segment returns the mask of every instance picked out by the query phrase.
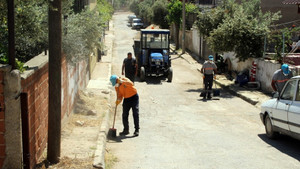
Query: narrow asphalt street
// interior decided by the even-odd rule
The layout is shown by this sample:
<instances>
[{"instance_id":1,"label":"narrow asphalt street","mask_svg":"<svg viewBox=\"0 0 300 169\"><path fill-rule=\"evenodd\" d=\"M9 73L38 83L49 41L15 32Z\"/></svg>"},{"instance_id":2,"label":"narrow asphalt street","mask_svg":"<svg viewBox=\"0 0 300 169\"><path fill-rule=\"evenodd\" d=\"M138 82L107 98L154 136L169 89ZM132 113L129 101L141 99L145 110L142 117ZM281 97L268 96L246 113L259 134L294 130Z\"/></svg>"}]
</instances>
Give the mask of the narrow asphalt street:
<instances>
[{"instance_id":1,"label":"narrow asphalt street","mask_svg":"<svg viewBox=\"0 0 300 169\"><path fill-rule=\"evenodd\" d=\"M265 134L264 127L259 118L259 109L241 99L223 91L221 96L205 102L199 96L199 92L202 87L202 80L196 66L187 62L183 59L172 54L173 79L172 83L167 82L165 78L146 78L145 82L136 81L135 84L140 97L140 137L133 137L134 128L133 123L132 112L131 111L129 117L130 129L130 134L125 137L119 137L115 140L108 140L106 149L116 156L118 160L113 169L183 169L222 168L226 169L237 168L257 169L261 168L265 169L286 168L292 169L300 168L300 142L288 137L282 137L277 140L269 140ZM112 74L121 75L121 68L123 59L127 56L127 52L133 52L133 38L138 32L127 25L127 16L131 13L123 12L116 12L113 17L114 27L109 29L114 29L114 39L112 65ZM118 106L116 125L117 131L121 132L123 128L121 119L122 109L122 105ZM115 93L113 90L112 103L115 101Z\"/></svg>"}]
</instances>

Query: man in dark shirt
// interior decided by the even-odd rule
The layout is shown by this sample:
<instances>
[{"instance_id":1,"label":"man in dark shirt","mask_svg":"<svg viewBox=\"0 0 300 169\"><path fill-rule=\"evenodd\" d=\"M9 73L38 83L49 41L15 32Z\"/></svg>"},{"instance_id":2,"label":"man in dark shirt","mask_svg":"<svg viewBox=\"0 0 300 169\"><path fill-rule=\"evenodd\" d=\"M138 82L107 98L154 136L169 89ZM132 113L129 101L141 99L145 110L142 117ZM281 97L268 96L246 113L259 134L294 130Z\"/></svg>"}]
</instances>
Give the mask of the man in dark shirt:
<instances>
[{"instance_id":1,"label":"man in dark shirt","mask_svg":"<svg viewBox=\"0 0 300 169\"><path fill-rule=\"evenodd\" d=\"M135 58L132 58L132 54L130 51L127 55L127 58L124 59L122 67L122 75L124 75L124 70L125 72L125 77L126 77L132 81L133 83L135 78L135 77L137 74L137 67L138 69L137 63Z\"/></svg>"}]
</instances>

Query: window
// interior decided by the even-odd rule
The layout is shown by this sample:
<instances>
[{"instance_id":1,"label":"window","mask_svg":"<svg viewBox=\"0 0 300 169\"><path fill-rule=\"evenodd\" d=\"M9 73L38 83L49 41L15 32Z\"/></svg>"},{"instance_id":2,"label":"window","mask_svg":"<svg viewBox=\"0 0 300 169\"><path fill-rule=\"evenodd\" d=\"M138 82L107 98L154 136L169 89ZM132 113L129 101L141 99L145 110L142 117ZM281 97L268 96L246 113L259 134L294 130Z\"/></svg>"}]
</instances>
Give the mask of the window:
<instances>
[{"instance_id":1,"label":"window","mask_svg":"<svg viewBox=\"0 0 300 169\"><path fill-rule=\"evenodd\" d=\"M143 48L155 49L159 49L161 48L163 49L167 49L169 44L168 34L143 34Z\"/></svg>"},{"instance_id":2,"label":"window","mask_svg":"<svg viewBox=\"0 0 300 169\"><path fill-rule=\"evenodd\" d=\"M295 80L287 82L288 83L284 89L284 90L280 98L284 100L293 100L295 90L297 83L297 82L298 81Z\"/></svg>"}]
</instances>

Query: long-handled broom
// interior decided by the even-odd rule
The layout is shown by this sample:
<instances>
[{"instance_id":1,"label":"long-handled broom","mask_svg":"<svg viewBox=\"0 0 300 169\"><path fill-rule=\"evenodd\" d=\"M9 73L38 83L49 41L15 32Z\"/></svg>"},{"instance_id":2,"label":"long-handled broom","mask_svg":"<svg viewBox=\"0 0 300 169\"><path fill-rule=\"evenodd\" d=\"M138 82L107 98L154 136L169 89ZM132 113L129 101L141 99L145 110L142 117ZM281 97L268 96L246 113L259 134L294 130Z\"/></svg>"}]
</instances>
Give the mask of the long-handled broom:
<instances>
[{"instance_id":1,"label":"long-handled broom","mask_svg":"<svg viewBox=\"0 0 300 169\"><path fill-rule=\"evenodd\" d=\"M117 104L115 107L114 117L112 129L111 127L108 132L108 137L115 138L116 138L116 136L117 130L114 128L116 115L117 109Z\"/></svg>"}]
</instances>

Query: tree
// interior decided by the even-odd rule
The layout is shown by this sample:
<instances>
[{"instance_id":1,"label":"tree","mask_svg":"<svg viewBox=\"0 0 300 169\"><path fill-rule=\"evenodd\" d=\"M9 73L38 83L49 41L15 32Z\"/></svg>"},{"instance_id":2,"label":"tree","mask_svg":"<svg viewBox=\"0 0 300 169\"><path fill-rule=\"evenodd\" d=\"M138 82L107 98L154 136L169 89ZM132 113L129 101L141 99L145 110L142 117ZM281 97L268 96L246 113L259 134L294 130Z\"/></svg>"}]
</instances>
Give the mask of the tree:
<instances>
[{"instance_id":1,"label":"tree","mask_svg":"<svg viewBox=\"0 0 300 169\"><path fill-rule=\"evenodd\" d=\"M152 7L153 14L152 21L155 24L159 25L161 28L166 29L170 26L169 25L167 19L168 12L167 5L168 1L166 0L157 0Z\"/></svg>"},{"instance_id":2,"label":"tree","mask_svg":"<svg viewBox=\"0 0 300 169\"><path fill-rule=\"evenodd\" d=\"M105 25L112 17L112 15L114 11L113 7L105 0L97 0L97 6L100 18L100 20L103 24L101 25L105 27L107 25Z\"/></svg>"},{"instance_id":3,"label":"tree","mask_svg":"<svg viewBox=\"0 0 300 169\"><path fill-rule=\"evenodd\" d=\"M176 30L175 35L175 39L176 49L179 49L179 31L182 19L182 2L179 0L171 0L168 5L168 13L167 18L170 24L175 24L175 28ZM196 10L196 6L190 3L187 3L185 7L186 13L187 14L195 11Z\"/></svg>"},{"instance_id":4,"label":"tree","mask_svg":"<svg viewBox=\"0 0 300 169\"><path fill-rule=\"evenodd\" d=\"M26 61L40 53L47 47L47 3L41 0L31 1L24 1L16 0L15 3L15 40L16 58L22 62ZM6 1L0 2L1 9L0 14L0 36L1 42L0 51L1 59L2 63L5 63L7 56L6 50L7 44L7 38L8 38L6 22L7 22L7 15L6 17L7 10L7 6Z\"/></svg>"},{"instance_id":5,"label":"tree","mask_svg":"<svg viewBox=\"0 0 300 169\"><path fill-rule=\"evenodd\" d=\"M68 17L68 22L64 22L64 28L66 32L63 36L63 50L65 53L70 64L71 63L77 63L77 62L88 58L93 52L96 47L101 49L101 43L99 40L104 30L104 24L99 15L95 10L92 11L86 8L79 13L71 13Z\"/></svg>"},{"instance_id":6,"label":"tree","mask_svg":"<svg viewBox=\"0 0 300 169\"><path fill-rule=\"evenodd\" d=\"M146 23L152 22L151 21L153 17L152 9L153 1L154 0L144 0L143 2L139 3L139 18L140 16L142 20Z\"/></svg>"},{"instance_id":7,"label":"tree","mask_svg":"<svg viewBox=\"0 0 300 169\"><path fill-rule=\"evenodd\" d=\"M130 2L129 0L112 0L113 4L114 2L113 7L114 9L118 9L123 8L129 6Z\"/></svg>"},{"instance_id":8,"label":"tree","mask_svg":"<svg viewBox=\"0 0 300 169\"><path fill-rule=\"evenodd\" d=\"M137 15L139 15L139 0L133 0L130 4L130 10Z\"/></svg>"},{"instance_id":9,"label":"tree","mask_svg":"<svg viewBox=\"0 0 300 169\"><path fill-rule=\"evenodd\" d=\"M205 10L200 13L197 20L196 24L200 32L204 34L209 44L211 49L215 52L220 53L232 51L236 52L236 56L241 62L251 57L257 58L262 56L263 50L264 37L266 33L270 32L269 27L272 22L279 19L279 13L273 14L269 12L263 14L260 7L260 0L250 0L248 1L244 0L239 4L235 2L235 0L222 1L224 2L219 6L210 10Z\"/></svg>"},{"instance_id":10,"label":"tree","mask_svg":"<svg viewBox=\"0 0 300 169\"><path fill-rule=\"evenodd\" d=\"M182 5L181 1L177 0L171 0L168 5L168 16L167 16L169 23L174 24L175 24L175 38L176 50L179 49L179 30L181 21L182 9Z\"/></svg>"},{"instance_id":11,"label":"tree","mask_svg":"<svg viewBox=\"0 0 300 169\"><path fill-rule=\"evenodd\" d=\"M8 58L7 53L8 55L8 33L7 16L7 6L6 2L8 1L1 1L0 4L0 9L3 9L0 12L0 42L1 40L0 47L0 55L1 63L9 62L5 60L9 59Z\"/></svg>"},{"instance_id":12,"label":"tree","mask_svg":"<svg viewBox=\"0 0 300 169\"><path fill-rule=\"evenodd\" d=\"M64 33L63 38L63 45L64 53L68 56L69 60L77 61L84 58L87 58L94 48L95 46L100 47L99 39L102 34L108 20L111 18L113 10L112 6L105 0L98 0L97 11L89 11L85 8L75 12L74 0L62 0L62 13L64 18L63 23L63 29ZM43 0L25 1L19 0L15 0L15 31L16 61L18 68L24 70L22 67L23 63L35 56L41 53L48 48L48 2ZM0 62L5 64L8 63L8 40L7 17L7 6L6 1L1 1L0 4L0 15L0 38L1 42L0 47ZM78 47L83 47L83 50L78 50ZM85 40L89 38L89 41Z\"/></svg>"}]
</instances>

